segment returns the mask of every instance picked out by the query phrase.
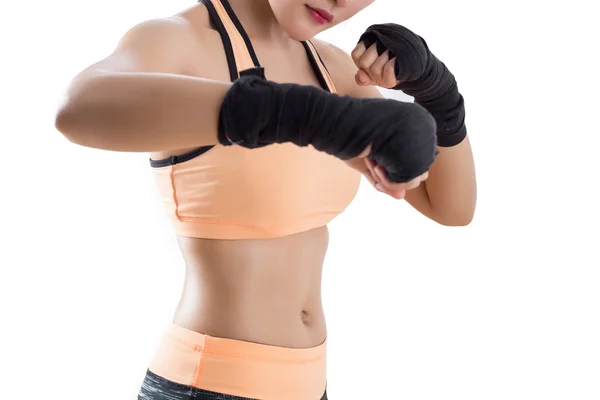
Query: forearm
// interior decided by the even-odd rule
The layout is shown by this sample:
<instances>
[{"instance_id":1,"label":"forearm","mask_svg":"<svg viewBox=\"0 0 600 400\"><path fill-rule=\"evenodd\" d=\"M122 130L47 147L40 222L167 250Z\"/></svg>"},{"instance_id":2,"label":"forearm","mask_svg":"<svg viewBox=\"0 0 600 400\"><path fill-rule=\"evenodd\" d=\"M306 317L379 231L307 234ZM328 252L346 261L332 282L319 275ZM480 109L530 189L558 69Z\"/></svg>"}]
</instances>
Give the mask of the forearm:
<instances>
[{"instance_id":1,"label":"forearm","mask_svg":"<svg viewBox=\"0 0 600 400\"><path fill-rule=\"evenodd\" d=\"M217 144L217 130L220 106L225 94L232 84L177 75L149 73L112 73L96 75L73 85L64 104L60 109L56 118L56 128L72 142L88 147L117 151L140 152L167 151L177 149Z\"/></svg>"},{"instance_id":2,"label":"forearm","mask_svg":"<svg viewBox=\"0 0 600 400\"><path fill-rule=\"evenodd\" d=\"M469 224L473 218L476 206L477 193L475 168L469 138L467 137L459 144L452 147L439 147L439 153L429 172L429 177L424 183L416 189L407 192L406 199L409 203L420 205L419 210L425 215L443 225L452 226L463 226Z\"/></svg>"}]
</instances>

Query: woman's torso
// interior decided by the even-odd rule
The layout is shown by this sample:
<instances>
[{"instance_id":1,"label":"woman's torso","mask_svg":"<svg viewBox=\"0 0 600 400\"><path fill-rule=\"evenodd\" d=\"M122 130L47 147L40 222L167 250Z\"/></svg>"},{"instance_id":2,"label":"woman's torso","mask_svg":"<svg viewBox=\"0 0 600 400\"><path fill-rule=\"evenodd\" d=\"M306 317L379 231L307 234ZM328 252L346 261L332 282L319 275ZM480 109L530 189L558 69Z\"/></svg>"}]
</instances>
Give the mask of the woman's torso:
<instances>
[{"instance_id":1,"label":"woman's torso","mask_svg":"<svg viewBox=\"0 0 600 400\"><path fill-rule=\"evenodd\" d=\"M178 240L186 265L184 289L174 319L175 324L213 336L231 338L285 347L298 348L313 347L323 342L326 336L325 322L321 300L321 273L328 242L328 231L325 226L304 232L273 239L232 240L202 239L179 236ZM197 30L198 50L189 54L191 67L188 75L223 81L230 81L228 65L221 37L213 25L205 5L199 4L180 14ZM269 80L319 86L319 81L301 43L293 42L286 48L258 41L251 37L253 47ZM194 149L181 149L176 151L151 154L151 159L161 159L185 153Z\"/></svg>"}]
</instances>

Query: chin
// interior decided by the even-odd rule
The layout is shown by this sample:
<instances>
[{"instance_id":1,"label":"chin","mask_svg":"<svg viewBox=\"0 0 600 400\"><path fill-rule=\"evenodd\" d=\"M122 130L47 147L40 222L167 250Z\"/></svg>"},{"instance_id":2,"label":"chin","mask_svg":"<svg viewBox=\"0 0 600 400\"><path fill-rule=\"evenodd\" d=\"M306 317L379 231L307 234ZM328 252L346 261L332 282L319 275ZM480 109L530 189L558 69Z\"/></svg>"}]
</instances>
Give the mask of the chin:
<instances>
[{"instance_id":1,"label":"chin","mask_svg":"<svg viewBox=\"0 0 600 400\"><path fill-rule=\"evenodd\" d=\"M321 31L312 27L306 26L302 26L297 23L291 26L282 26L290 36L293 39L297 41L306 41L314 38L314 37Z\"/></svg>"},{"instance_id":2,"label":"chin","mask_svg":"<svg viewBox=\"0 0 600 400\"><path fill-rule=\"evenodd\" d=\"M281 16L278 21L282 27L292 39L299 41L304 41L312 39L319 33L331 26L329 25L319 25L313 22L308 14L303 9L302 12L294 13L289 12Z\"/></svg>"}]
</instances>

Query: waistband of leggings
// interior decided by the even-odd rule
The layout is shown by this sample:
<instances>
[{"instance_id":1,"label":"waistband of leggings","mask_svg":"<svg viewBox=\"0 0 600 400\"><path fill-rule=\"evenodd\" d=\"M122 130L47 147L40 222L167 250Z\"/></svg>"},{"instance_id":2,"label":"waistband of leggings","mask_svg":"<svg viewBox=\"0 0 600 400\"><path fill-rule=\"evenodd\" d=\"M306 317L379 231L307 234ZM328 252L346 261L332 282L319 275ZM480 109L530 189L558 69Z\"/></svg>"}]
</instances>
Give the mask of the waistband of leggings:
<instances>
[{"instance_id":1,"label":"waistband of leggings","mask_svg":"<svg viewBox=\"0 0 600 400\"><path fill-rule=\"evenodd\" d=\"M174 382L214 392L254 399L280 399L293 400L320 399L323 395L326 385L326 341L315 347L299 349L279 347L232 339L214 337L184 328L173 323L167 329L149 369L157 375Z\"/></svg>"},{"instance_id":2,"label":"waistband of leggings","mask_svg":"<svg viewBox=\"0 0 600 400\"><path fill-rule=\"evenodd\" d=\"M188 346L192 347L197 351L205 354L233 358L239 358L281 363L302 363L319 362L326 354L326 341L317 346L309 348L289 348L266 345L257 343L225 338L214 337L184 328L173 323L167 329L166 335L181 342Z\"/></svg>"}]
</instances>

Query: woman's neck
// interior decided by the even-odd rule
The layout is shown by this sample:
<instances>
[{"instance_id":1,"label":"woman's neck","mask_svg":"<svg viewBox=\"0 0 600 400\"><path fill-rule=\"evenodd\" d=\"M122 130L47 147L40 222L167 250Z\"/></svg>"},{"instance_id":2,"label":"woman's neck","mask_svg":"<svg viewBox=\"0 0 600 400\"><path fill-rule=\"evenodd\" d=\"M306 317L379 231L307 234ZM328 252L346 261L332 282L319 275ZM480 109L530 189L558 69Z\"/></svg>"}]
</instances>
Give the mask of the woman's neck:
<instances>
[{"instance_id":1,"label":"woman's neck","mask_svg":"<svg viewBox=\"0 0 600 400\"><path fill-rule=\"evenodd\" d=\"M268 0L228 0L241 23L251 39L260 41L279 42L283 44L289 43L290 37L281 26L276 19Z\"/></svg>"}]
</instances>

